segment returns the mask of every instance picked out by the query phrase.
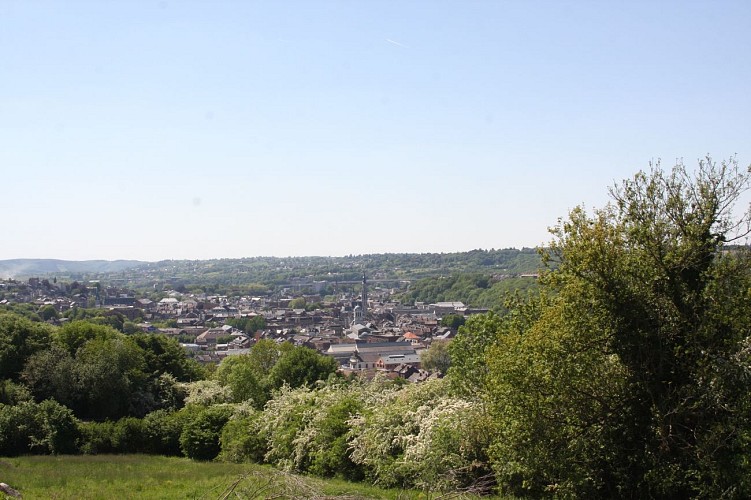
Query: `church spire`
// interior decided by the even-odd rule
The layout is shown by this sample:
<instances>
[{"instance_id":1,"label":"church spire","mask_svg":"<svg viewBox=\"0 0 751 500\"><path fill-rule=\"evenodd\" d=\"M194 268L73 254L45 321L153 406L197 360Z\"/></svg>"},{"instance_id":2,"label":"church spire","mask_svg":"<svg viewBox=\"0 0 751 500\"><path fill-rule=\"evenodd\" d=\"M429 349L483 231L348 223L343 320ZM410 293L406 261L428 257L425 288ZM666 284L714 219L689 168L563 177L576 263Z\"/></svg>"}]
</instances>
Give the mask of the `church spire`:
<instances>
[{"instance_id":1,"label":"church spire","mask_svg":"<svg viewBox=\"0 0 751 500\"><path fill-rule=\"evenodd\" d=\"M367 288L367 280L365 275L363 272L362 281L361 304L362 311L363 317L367 316L368 307Z\"/></svg>"}]
</instances>

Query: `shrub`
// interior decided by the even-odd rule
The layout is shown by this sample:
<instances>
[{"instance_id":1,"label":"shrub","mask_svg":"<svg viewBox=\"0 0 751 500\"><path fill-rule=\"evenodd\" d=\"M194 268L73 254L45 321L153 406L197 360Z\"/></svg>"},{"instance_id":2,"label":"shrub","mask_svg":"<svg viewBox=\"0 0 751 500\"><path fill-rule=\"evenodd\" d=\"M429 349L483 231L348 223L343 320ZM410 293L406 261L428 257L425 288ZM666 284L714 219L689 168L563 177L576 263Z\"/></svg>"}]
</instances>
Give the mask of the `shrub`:
<instances>
[{"instance_id":1,"label":"shrub","mask_svg":"<svg viewBox=\"0 0 751 500\"><path fill-rule=\"evenodd\" d=\"M79 448L80 452L91 455L116 453L117 451L112 441L112 437L114 432L114 423L109 420L104 422L82 422L79 426L79 432L81 436L79 444Z\"/></svg>"},{"instance_id":2,"label":"shrub","mask_svg":"<svg viewBox=\"0 0 751 500\"><path fill-rule=\"evenodd\" d=\"M216 405L201 409L195 413L185 425L180 436L180 445L183 452L189 458L200 460L213 460L221 450L219 439L223 428L231 416L232 411L231 407L224 405Z\"/></svg>"},{"instance_id":3,"label":"shrub","mask_svg":"<svg viewBox=\"0 0 751 500\"><path fill-rule=\"evenodd\" d=\"M77 421L69 409L52 400L48 400L39 404L29 401L25 401L13 406L0 404L0 455L10 456L27 453L48 454L72 453L76 451L76 443L79 436Z\"/></svg>"},{"instance_id":4,"label":"shrub","mask_svg":"<svg viewBox=\"0 0 751 500\"><path fill-rule=\"evenodd\" d=\"M37 433L32 439L32 447L49 454L70 454L77 452L77 443L80 436L78 428L78 422L70 409L52 400L47 400L37 405Z\"/></svg>"},{"instance_id":5,"label":"shrub","mask_svg":"<svg viewBox=\"0 0 751 500\"><path fill-rule=\"evenodd\" d=\"M142 419L131 417L127 417L119 420L115 423L112 430L113 432L111 437L113 448L119 453L145 453L149 451L149 446L145 424Z\"/></svg>"},{"instance_id":6,"label":"shrub","mask_svg":"<svg viewBox=\"0 0 751 500\"><path fill-rule=\"evenodd\" d=\"M179 456L183 454L180 445L180 437L186 422L190 419L190 414L186 411L170 412L166 410L158 410L146 415L143 420L146 439L148 445L147 452L150 453L171 456Z\"/></svg>"},{"instance_id":7,"label":"shrub","mask_svg":"<svg viewBox=\"0 0 751 500\"><path fill-rule=\"evenodd\" d=\"M13 405L17 404L23 401L30 401L34 398L26 385L15 383L10 380L2 380L0 383L0 404Z\"/></svg>"},{"instance_id":8,"label":"shrub","mask_svg":"<svg viewBox=\"0 0 751 500\"><path fill-rule=\"evenodd\" d=\"M349 434L352 461L363 467L366 477L381 486L407 488L416 487L428 490L448 490L470 485L489 472L485 452L490 434L484 414L478 404L449 395L448 384L444 378L374 393L374 401L368 402L368 410L350 420L351 430Z\"/></svg>"},{"instance_id":9,"label":"shrub","mask_svg":"<svg viewBox=\"0 0 751 500\"><path fill-rule=\"evenodd\" d=\"M267 450L267 438L260 428L265 413L246 406L241 406L232 416L225 426L220 439L221 447L221 458L233 462L243 462L248 461L256 463L263 463Z\"/></svg>"}]
</instances>

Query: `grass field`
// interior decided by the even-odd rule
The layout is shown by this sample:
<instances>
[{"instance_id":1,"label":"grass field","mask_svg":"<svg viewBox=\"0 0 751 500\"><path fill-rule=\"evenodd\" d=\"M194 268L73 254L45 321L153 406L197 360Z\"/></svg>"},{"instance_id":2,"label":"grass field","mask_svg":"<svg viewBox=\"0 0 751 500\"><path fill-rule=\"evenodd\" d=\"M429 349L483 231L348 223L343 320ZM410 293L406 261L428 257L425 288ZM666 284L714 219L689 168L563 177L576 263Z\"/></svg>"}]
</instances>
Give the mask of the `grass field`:
<instances>
[{"instance_id":1,"label":"grass field","mask_svg":"<svg viewBox=\"0 0 751 500\"><path fill-rule=\"evenodd\" d=\"M8 484L20 492L25 500L34 499L210 499L237 498L287 498L291 499L328 498L367 499L371 498L404 499L431 498L420 493L380 489L364 484L356 484L339 481L328 481L285 474L270 468L253 465L192 461L188 459L140 455L100 455L96 456L39 456L0 458L0 481Z\"/></svg>"}]
</instances>

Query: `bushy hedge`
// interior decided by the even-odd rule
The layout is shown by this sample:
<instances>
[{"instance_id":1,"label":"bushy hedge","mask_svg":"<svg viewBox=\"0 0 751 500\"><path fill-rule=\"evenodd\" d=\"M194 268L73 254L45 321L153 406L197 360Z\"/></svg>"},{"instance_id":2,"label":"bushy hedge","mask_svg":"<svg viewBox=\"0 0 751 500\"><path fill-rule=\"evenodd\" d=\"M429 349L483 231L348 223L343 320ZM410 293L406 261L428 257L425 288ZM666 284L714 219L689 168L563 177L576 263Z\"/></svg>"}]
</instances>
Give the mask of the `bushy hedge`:
<instances>
[{"instance_id":1,"label":"bushy hedge","mask_svg":"<svg viewBox=\"0 0 751 500\"><path fill-rule=\"evenodd\" d=\"M195 410L185 424L181 433L179 442L184 455L190 458L200 460L212 460L221 452L220 440L222 429L229 419L232 413L232 408L228 405L215 405Z\"/></svg>"},{"instance_id":2,"label":"bushy hedge","mask_svg":"<svg viewBox=\"0 0 751 500\"><path fill-rule=\"evenodd\" d=\"M30 401L24 401L12 406L0 404L0 456L11 456L30 453L43 454L62 454L75 453L77 449L77 442L79 437L78 422L69 409L52 400L48 400L38 404Z\"/></svg>"},{"instance_id":3,"label":"bushy hedge","mask_svg":"<svg viewBox=\"0 0 751 500\"><path fill-rule=\"evenodd\" d=\"M238 408L224 429L221 440L223 460L268 463L288 471L357 480L365 479L389 487L420 488L428 490L446 490L471 486L490 472L485 452L490 440L489 423L480 405L451 396L446 381L436 380L424 384L403 386L383 381L368 383L332 384L316 389L281 389L261 412L245 405Z\"/></svg>"}]
</instances>

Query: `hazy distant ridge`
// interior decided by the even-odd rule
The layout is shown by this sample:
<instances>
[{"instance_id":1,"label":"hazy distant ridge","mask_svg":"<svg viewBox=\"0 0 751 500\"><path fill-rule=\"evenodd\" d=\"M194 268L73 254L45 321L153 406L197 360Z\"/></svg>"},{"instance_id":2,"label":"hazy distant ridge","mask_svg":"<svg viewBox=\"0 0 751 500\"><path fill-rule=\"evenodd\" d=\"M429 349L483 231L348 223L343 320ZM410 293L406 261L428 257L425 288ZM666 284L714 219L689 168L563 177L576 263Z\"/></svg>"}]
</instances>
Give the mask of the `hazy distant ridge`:
<instances>
[{"instance_id":1,"label":"hazy distant ridge","mask_svg":"<svg viewBox=\"0 0 751 500\"><path fill-rule=\"evenodd\" d=\"M146 262L134 260L118 260L112 261L100 260L73 261L53 259L11 259L7 260L0 260L0 278L10 278L27 277L58 273L98 273L117 272L143 264Z\"/></svg>"}]
</instances>

